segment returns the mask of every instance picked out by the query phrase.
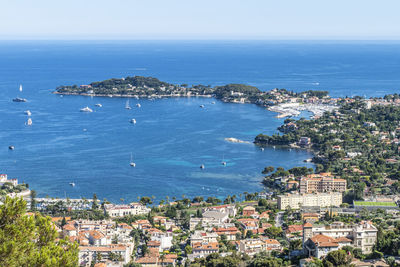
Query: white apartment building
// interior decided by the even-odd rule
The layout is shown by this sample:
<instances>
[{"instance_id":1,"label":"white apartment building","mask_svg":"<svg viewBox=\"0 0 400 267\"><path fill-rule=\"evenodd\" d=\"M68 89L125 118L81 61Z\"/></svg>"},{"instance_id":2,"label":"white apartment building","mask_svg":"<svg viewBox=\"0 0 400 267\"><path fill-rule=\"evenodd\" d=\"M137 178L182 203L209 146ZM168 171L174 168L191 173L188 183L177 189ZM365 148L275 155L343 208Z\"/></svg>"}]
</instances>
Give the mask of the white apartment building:
<instances>
[{"instance_id":1,"label":"white apartment building","mask_svg":"<svg viewBox=\"0 0 400 267\"><path fill-rule=\"evenodd\" d=\"M325 193L305 194L291 194L279 195L277 198L277 202L279 210L284 210L289 208L294 209L299 209L302 207L328 207L332 206L339 207L342 203L342 193L334 192L329 193Z\"/></svg>"},{"instance_id":2,"label":"white apartment building","mask_svg":"<svg viewBox=\"0 0 400 267\"><path fill-rule=\"evenodd\" d=\"M152 241L156 241L160 242L160 248L162 251L165 250L169 250L172 246L173 235L172 232L157 232L155 231L151 233L150 240Z\"/></svg>"},{"instance_id":3,"label":"white apartment building","mask_svg":"<svg viewBox=\"0 0 400 267\"><path fill-rule=\"evenodd\" d=\"M125 216L130 215L148 214L149 213L151 209L139 203L132 203L125 205L105 204L104 207L105 212L107 212L112 218Z\"/></svg>"}]
</instances>

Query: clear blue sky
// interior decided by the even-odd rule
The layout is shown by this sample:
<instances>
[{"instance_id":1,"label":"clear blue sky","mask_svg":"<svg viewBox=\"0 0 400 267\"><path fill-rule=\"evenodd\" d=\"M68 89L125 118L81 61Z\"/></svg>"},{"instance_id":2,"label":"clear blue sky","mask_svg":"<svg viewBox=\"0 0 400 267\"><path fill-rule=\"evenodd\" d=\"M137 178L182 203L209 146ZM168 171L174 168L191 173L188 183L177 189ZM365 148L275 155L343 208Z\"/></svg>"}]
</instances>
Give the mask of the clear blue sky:
<instances>
[{"instance_id":1,"label":"clear blue sky","mask_svg":"<svg viewBox=\"0 0 400 267\"><path fill-rule=\"evenodd\" d=\"M0 0L0 39L396 39L400 39L400 0L257 0Z\"/></svg>"}]
</instances>

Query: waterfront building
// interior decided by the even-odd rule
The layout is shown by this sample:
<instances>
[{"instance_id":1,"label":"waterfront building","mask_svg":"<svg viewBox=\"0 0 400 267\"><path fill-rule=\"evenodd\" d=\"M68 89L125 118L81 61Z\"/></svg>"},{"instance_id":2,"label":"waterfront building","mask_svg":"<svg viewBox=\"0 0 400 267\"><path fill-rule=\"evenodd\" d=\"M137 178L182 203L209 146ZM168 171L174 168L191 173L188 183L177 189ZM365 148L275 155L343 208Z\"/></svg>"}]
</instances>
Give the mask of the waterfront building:
<instances>
[{"instance_id":1,"label":"waterfront building","mask_svg":"<svg viewBox=\"0 0 400 267\"><path fill-rule=\"evenodd\" d=\"M18 184L18 180L17 178L9 179L8 180L8 175L6 174L0 174L0 186L1 186L6 183L10 183L14 186L17 186Z\"/></svg>"},{"instance_id":2,"label":"waterfront building","mask_svg":"<svg viewBox=\"0 0 400 267\"><path fill-rule=\"evenodd\" d=\"M311 143L311 139L308 137L301 137L298 142L298 145L303 147L307 146L310 146Z\"/></svg>"},{"instance_id":3,"label":"waterfront building","mask_svg":"<svg viewBox=\"0 0 400 267\"><path fill-rule=\"evenodd\" d=\"M306 194L291 194L279 195L277 198L278 209L283 210L290 208L295 209L300 209L300 207L332 207L330 206L337 207L342 204L342 193L334 192L330 193L326 193Z\"/></svg>"}]
</instances>

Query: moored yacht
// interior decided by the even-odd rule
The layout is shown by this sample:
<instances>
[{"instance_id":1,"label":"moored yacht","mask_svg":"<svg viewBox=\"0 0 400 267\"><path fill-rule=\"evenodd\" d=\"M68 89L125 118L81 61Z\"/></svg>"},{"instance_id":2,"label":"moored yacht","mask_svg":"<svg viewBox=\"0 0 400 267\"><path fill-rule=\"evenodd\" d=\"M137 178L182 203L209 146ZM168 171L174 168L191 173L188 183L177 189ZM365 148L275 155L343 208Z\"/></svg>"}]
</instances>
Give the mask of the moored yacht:
<instances>
[{"instance_id":1,"label":"moored yacht","mask_svg":"<svg viewBox=\"0 0 400 267\"><path fill-rule=\"evenodd\" d=\"M27 100L23 98L17 97L11 100L14 102L27 102ZM19 90L21 93L23 89L22 90L22 85L20 85Z\"/></svg>"},{"instance_id":2,"label":"moored yacht","mask_svg":"<svg viewBox=\"0 0 400 267\"><path fill-rule=\"evenodd\" d=\"M91 110L88 106L86 107L85 107L79 110L82 112L93 112L92 108Z\"/></svg>"}]
</instances>

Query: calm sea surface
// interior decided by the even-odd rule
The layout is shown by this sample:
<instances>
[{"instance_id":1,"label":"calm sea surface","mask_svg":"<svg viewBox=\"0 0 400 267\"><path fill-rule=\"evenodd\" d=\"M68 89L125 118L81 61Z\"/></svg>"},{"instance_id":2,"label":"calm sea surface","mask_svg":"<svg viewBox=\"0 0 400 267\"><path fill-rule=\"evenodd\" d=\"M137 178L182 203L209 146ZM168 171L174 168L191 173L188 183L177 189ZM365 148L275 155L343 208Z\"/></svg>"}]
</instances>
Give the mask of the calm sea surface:
<instances>
[{"instance_id":1,"label":"calm sea surface","mask_svg":"<svg viewBox=\"0 0 400 267\"><path fill-rule=\"evenodd\" d=\"M145 100L131 100L131 106L140 103L142 108L124 109L126 99L114 98L93 98L77 96L58 96L51 93L57 85L84 84L113 77L121 78L130 75L153 76L168 82L175 83L222 85L228 83L245 83L267 90L277 87L298 91L312 89L329 90L333 96L357 95L378 96L398 91L400 83L400 43L314 42L78 42L26 42L0 42L0 171L26 182L42 196L91 197L94 192L101 198L117 201L121 198L133 201L139 196L155 196L157 201L166 196L173 197L204 195L221 196L262 190L260 171L267 165L291 167L301 164L312 155L305 151L269 148L262 151L252 144L236 144L223 141L228 136L250 141L259 133L273 134L283 120L275 118L275 114L254 105L229 104L204 98ZM32 113L33 126L24 126L28 117L22 112L29 109ZM14 103L10 100L17 96L28 98L28 103ZM94 113L82 113L78 110L86 105L94 109ZM131 152L136 163L136 169L129 166ZM136 118L136 126L129 123L131 118ZM14 151L7 150L10 144L16 146ZM18 92L19 83L23 85L23 93ZM229 164L225 167L220 164L223 159ZM95 107L95 103L102 103L102 108ZM68 186L70 181L76 183L75 187ZM198 167L205 164L205 171ZM206 105L204 109L198 107L202 104Z\"/></svg>"}]
</instances>

